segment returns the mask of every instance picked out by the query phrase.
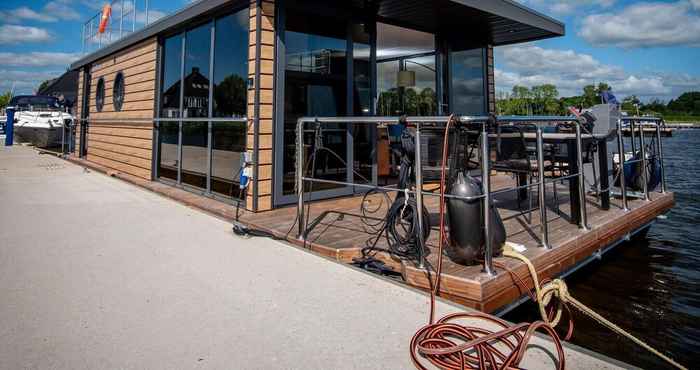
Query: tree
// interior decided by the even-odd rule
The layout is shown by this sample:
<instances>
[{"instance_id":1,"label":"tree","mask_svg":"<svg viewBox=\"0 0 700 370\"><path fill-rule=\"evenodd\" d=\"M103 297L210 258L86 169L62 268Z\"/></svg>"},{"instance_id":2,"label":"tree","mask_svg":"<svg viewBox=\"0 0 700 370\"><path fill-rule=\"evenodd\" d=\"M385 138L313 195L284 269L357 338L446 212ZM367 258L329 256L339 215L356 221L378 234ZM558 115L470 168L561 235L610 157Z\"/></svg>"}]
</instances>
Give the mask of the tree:
<instances>
[{"instance_id":1,"label":"tree","mask_svg":"<svg viewBox=\"0 0 700 370\"><path fill-rule=\"evenodd\" d=\"M589 108L599 103L598 91L594 85L585 85L584 88L583 98L582 100L583 108Z\"/></svg>"},{"instance_id":2,"label":"tree","mask_svg":"<svg viewBox=\"0 0 700 370\"><path fill-rule=\"evenodd\" d=\"M635 95L630 95L632 96L627 96L623 101L621 106L623 110L630 113L637 114L640 101Z\"/></svg>"},{"instance_id":3,"label":"tree","mask_svg":"<svg viewBox=\"0 0 700 370\"><path fill-rule=\"evenodd\" d=\"M37 93L41 91L47 87L53 80L45 80L39 85L37 89Z\"/></svg>"},{"instance_id":4,"label":"tree","mask_svg":"<svg viewBox=\"0 0 700 370\"><path fill-rule=\"evenodd\" d=\"M2 108L6 107L9 103L11 99L11 93L12 92L8 91L1 95L0 96L0 108Z\"/></svg>"}]
</instances>

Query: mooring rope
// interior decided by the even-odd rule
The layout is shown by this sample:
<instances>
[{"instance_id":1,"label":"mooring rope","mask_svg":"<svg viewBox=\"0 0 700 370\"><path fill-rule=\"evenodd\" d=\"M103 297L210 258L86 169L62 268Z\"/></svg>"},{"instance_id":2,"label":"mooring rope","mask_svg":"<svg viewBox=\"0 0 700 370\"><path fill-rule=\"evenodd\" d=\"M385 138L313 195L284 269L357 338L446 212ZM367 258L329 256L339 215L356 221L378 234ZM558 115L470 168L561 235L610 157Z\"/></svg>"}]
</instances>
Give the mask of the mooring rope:
<instances>
[{"instance_id":1,"label":"mooring rope","mask_svg":"<svg viewBox=\"0 0 700 370\"><path fill-rule=\"evenodd\" d=\"M620 327L605 318L575 298L571 295L565 282L561 279L555 279L541 286L534 266L530 260L525 256L517 252L507 245L505 245L503 254L504 256L514 258L519 260L526 264L533 281L540 313L543 321L553 327L559 323L563 313L564 305L572 306L595 321L617 333L627 338L636 344L657 356L676 368L685 370L688 369L672 359ZM553 298L557 298L559 303L554 318L550 319L546 309Z\"/></svg>"}]
</instances>

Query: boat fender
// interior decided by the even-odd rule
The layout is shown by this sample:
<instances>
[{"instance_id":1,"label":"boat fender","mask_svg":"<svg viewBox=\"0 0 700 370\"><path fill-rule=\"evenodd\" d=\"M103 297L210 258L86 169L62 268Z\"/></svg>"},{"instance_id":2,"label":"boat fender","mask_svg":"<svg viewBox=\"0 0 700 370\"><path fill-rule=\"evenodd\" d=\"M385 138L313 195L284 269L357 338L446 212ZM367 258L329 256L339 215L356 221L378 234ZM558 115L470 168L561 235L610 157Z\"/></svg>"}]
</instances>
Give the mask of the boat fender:
<instances>
[{"instance_id":1,"label":"boat fender","mask_svg":"<svg viewBox=\"0 0 700 370\"><path fill-rule=\"evenodd\" d=\"M104 5L98 29L99 34L100 33L104 33L107 27L108 21L111 15L111 5L109 4L105 4L107 5Z\"/></svg>"},{"instance_id":2,"label":"boat fender","mask_svg":"<svg viewBox=\"0 0 700 370\"><path fill-rule=\"evenodd\" d=\"M466 265L473 264L479 259L483 258L485 242L483 215L483 202L481 198L470 200L448 198L447 203L447 208L450 242L446 249L447 256L455 263ZM477 197L483 195L481 182L460 170L448 190L448 194L463 197ZM494 249L494 256L502 253L502 247L506 240L506 234L504 225L496 209L492 205L490 226L492 245Z\"/></svg>"}]
</instances>

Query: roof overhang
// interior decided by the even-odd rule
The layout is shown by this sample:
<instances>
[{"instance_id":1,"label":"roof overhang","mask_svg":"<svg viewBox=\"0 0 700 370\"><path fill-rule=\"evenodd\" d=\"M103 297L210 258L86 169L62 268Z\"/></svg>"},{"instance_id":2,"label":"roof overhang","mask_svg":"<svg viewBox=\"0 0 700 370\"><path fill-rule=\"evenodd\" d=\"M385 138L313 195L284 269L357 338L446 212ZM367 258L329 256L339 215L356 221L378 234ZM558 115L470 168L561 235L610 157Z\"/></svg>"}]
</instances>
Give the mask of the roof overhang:
<instances>
[{"instance_id":1,"label":"roof overhang","mask_svg":"<svg viewBox=\"0 0 700 370\"><path fill-rule=\"evenodd\" d=\"M372 12L382 21L410 27L429 32L438 33L445 37L481 45L486 44L497 46L519 43L565 35L565 24L511 0L353 0L349 1L341 0L334 2L326 0L296 0L295 3L318 3L325 7L339 6L344 8L351 7L354 12ZM201 0L173 14L165 17L151 24L147 27L82 58L70 65L70 69L76 69L99 60L127 47L149 38L172 30L205 15L247 4L250 0Z\"/></svg>"},{"instance_id":2,"label":"roof overhang","mask_svg":"<svg viewBox=\"0 0 700 370\"><path fill-rule=\"evenodd\" d=\"M385 21L416 28L429 32L438 33L447 38L462 39L467 38L471 42L485 43L495 46L499 46L561 36L565 35L565 24L511 0L384 0L375 0L377 15ZM353 0L355 4L372 4L372 0Z\"/></svg>"}]
</instances>

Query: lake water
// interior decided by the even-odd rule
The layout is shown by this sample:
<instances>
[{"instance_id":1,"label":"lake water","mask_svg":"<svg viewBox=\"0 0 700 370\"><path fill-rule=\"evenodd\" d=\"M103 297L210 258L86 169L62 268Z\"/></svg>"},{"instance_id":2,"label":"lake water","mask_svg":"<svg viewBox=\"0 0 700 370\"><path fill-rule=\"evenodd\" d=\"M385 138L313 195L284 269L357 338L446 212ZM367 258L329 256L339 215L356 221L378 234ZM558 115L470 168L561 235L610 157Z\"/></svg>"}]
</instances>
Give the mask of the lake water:
<instances>
[{"instance_id":1,"label":"lake water","mask_svg":"<svg viewBox=\"0 0 700 370\"><path fill-rule=\"evenodd\" d=\"M603 257L602 261L595 262L566 278L572 295L604 316L689 368L695 368L700 357L700 130L675 131L673 138L663 138L667 182L670 190L675 193L676 206L669 212L667 220L658 220L651 228L646 239L633 240L623 244ZM575 332L572 342L578 345L643 368L669 368L666 363L627 340L579 314L574 314ZM538 320L535 304L527 303L509 314L504 318L516 322Z\"/></svg>"}]
</instances>

